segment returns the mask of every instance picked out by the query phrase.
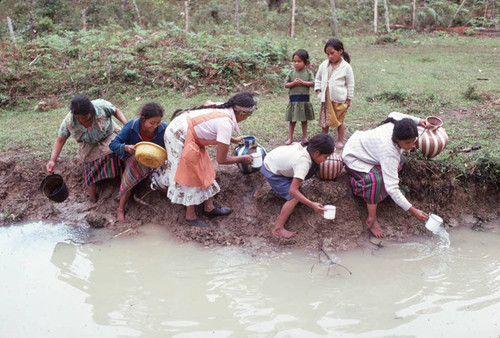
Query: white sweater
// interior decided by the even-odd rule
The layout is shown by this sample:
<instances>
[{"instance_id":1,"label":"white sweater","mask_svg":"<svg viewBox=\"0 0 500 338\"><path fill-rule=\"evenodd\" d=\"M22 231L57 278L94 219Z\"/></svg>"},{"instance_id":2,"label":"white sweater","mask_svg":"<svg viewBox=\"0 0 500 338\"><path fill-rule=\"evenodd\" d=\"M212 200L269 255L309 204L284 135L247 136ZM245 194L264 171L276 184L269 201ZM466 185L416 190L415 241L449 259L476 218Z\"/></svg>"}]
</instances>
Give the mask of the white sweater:
<instances>
[{"instance_id":1,"label":"white sweater","mask_svg":"<svg viewBox=\"0 0 500 338\"><path fill-rule=\"evenodd\" d=\"M343 103L348 99L352 100L354 93L354 75L351 67L349 63L342 59L340 64L334 70L332 75L328 81L328 70L329 60L326 60L320 64L314 82L314 90L321 90L321 92L318 96L321 102L325 102L325 96L327 85L329 86L330 99L334 102L339 103Z\"/></svg>"},{"instance_id":2,"label":"white sweater","mask_svg":"<svg viewBox=\"0 0 500 338\"><path fill-rule=\"evenodd\" d=\"M392 141L392 136L394 125L393 123L388 123L366 131L356 131L349 139L345 145L342 156L345 165L349 168L356 171L366 173L370 171L375 165L380 165L382 172L385 188L395 203L406 211L411 207L411 203L404 197L399 188L398 166L400 162L400 158L402 151L396 143ZM419 119L415 117L396 112L392 112L389 116L397 120L405 118L413 119L418 125Z\"/></svg>"}]
</instances>

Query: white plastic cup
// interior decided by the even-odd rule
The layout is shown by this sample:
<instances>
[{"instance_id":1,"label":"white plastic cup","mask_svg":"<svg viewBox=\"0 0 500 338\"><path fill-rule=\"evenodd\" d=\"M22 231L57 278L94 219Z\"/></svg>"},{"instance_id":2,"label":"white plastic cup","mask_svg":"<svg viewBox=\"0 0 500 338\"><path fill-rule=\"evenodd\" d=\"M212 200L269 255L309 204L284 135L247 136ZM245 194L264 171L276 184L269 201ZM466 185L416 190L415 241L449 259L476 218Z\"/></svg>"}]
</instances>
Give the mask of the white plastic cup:
<instances>
[{"instance_id":1,"label":"white plastic cup","mask_svg":"<svg viewBox=\"0 0 500 338\"><path fill-rule=\"evenodd\" d=\"M255 168L260 168L262 165L262 154L259 152L255 152L257 153L252 153L251 155L253 159L252 163L252 167Z\"/></svg>"},{"instance_id":2,"label":"white plastic cup","mask_svg":"<svg viewBox=\"0 0 500 338\"><path fill-rule=\"evenodd\" d=\"M429 217L425 225L426 228L432 232L435 233L439 230L440 227L443 222L443 219L437 215L433 214L429 214Z\"/></svg>"},{"instance_id":3,"label":"white plastic cup","mask_svg":"<svg viewBox=\"0 0 500 338\"><path fill-rule=\"evenodd\" d=\"M335 219L336 211L336 207L332 205L326 205L325 204L324 209L326 209L324 212L324 217L325 219L329 219L331 220Z\"/></svg>"}]
</instances>

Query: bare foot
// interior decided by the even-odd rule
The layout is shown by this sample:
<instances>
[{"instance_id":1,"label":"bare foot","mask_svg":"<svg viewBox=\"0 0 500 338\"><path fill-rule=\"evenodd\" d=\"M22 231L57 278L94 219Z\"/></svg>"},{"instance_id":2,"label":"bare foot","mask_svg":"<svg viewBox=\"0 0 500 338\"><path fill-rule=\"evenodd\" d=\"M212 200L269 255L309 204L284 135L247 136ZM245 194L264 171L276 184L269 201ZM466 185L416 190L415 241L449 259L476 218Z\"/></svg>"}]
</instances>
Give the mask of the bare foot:
<instances>
[{"instance_id":1,"label":"bare foot","mask_svg":"<svg viewBox=\"0 0 500 338\"><path fill-rule=\"evenodd\" d=\"M305 143L309 140L306 138L302 138L301 141L303 143Z\"/></svg>"},{"instance_id":2,"label":"bare foot","mask_svg":"<svg viewBox=\"0 0 500 338\"><path fill-rule=\"evenodd\" d=\"M124 210L122 209L117 209L116 220L119 221L124 221L125 219L124 214Z\"/></svg>"},{"instance_id":3,"label":"bare foot","mask_svg":"<svg viewBox=\"0 0 500 338\"><path fill-rule=\"evenodd\" d=\"M345 146L344 145L342 142L337 142L336 146L335 144L336 148L341 149Z\"/></svg>"},{"instance_id":4,"label":"bare foot","mask_svg":"<svg viewBox=\"0 0 500 338\"><path fill-rule=\"evenodd\" d=\"M279 229L273 229L272 232L274 235L285 238L285 239L289 239L295 236L296 234L296 232L292 232L287 230L283 228Z\"/></svg>"},{"instance_id":5,"label":"bare foot","mask_svg":"<svg viewBox=\"0 0 500 338\"><path fill-rule=\"evenodd\" d=\"M367 219L366 222L366 224L369 229L374 236L378 238L383 237L385 234L385 232L383 231L378 223L377 219L375 219L372 221L371 221Z\"/></svg>"},{"instance_id":6,"label":"bare foot","mask_svg":"<svg viewBox=\"0 0 500 338\"><path fill-rule=\"evenodd\" d=\"M292 139L288 139L287 142L286 140L284 144L286 145L290 145L293 141Z\"/></svg>"}]
</instances>

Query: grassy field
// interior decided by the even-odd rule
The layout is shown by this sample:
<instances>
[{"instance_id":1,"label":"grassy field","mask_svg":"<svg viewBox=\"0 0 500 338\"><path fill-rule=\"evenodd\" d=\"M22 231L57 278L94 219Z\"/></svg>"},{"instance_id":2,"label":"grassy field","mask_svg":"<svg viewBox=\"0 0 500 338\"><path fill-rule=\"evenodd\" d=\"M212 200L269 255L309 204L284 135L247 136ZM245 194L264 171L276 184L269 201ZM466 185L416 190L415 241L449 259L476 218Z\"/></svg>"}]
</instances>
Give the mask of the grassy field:
<instances>
[{"instance_id":1,"label":"grassy field","mask_svg":"<svg viewBox=\"0 0 500 338\"><path fill-rule=\"evenodd\" d=\"M342 39L351 57L351 62L356 78L355 98L346 118L347 134L374 126L385 118L390 111L398 111L422 117L434 115L442 118L450 139L447 149L434 160L461 162L466 158L480 160L487 157L497 163L500 157L500 144L498 135L500 118L500 41L495 38L462 37L437 34L433 35L399 34L396 43L376 44L377 36L361 36ZM0 110L0 151L17 151L26 155L25 159L48 159L59 125L68 110L69 100L61 101L59 108L44 112L34 110L38 100L31 100L19 107L11 107ZM281 84L277 82L276 87L256 97L259 103L257 112L240 126L242 133L256 135L263 146L272 149L286 140L287 124L282 117L287 104L287 93ZM133 118L142 104L152 100L162 103L167 112L167 123L172 112L177 108L197 106L207 100L225 100L228 96L216 96L202 93L188 97L168 89L160 96L148 97L137 91L124 94L117 98L103 96L124 111L127 118ZM290 56L297 48L306 48L310 53L314 71L325 58L323 51L324 39L305 37L286 41ZM451 150L469 147L473 145L481 145L482 149L471 154L453 154ZM61 156L72 156L76 154L77 144L72 140L66 144ZM320 131L316 121L309 124L309 134L313 135ZM313 96L313 103L317 112L319 105ZM297 125L296 136L301 132Z\"/></svg>"}]
</instances>

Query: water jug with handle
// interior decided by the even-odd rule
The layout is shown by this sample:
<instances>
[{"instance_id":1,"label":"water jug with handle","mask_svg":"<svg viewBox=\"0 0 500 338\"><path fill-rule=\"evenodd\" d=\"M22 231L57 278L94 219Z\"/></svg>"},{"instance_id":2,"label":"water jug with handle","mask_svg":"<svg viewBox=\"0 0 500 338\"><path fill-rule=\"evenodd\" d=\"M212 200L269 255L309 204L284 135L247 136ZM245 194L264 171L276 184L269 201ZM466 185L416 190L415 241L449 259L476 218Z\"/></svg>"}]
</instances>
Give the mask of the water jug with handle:
<instances>
[{"instance_id":1,"label":"water jug with handle","mask_svg":"<svg viewBox=\"0 0 500 338\"><path fill-rule=\"evenodd\" d=\"M236 163L241 172L246 174L254 172L259 170L267 153L263 147L257 143L255 136L248 136L243 139L244 143L239 145L233 152L233 156L251 155L256 153L262 156L255 156L252 164Z\"/></svg>"},{"instance_id":2,"label":"water jug with handle","mask_svg":"<svg viewBox=\"0 0 500 338\"><path fill-rule=\"evenodd\" d=\"M427 128L424 128L418 125L418 138L415 145L416 148L421 150L422 154L427 157L430 158L437 156L446 146L448 142L448 136L443 127L442 129L443 122L439 117L430 116L426 118Z\"/></svg>"}]
</instances>

